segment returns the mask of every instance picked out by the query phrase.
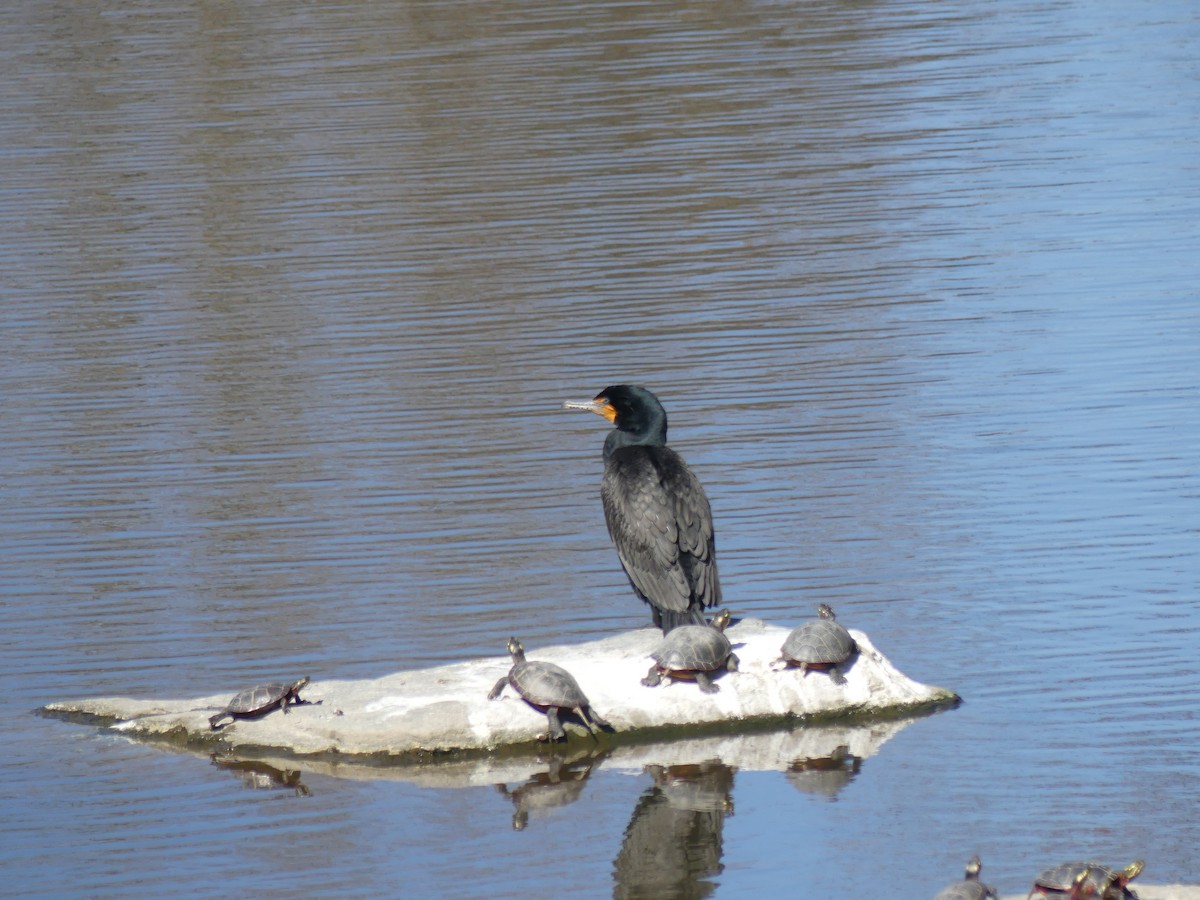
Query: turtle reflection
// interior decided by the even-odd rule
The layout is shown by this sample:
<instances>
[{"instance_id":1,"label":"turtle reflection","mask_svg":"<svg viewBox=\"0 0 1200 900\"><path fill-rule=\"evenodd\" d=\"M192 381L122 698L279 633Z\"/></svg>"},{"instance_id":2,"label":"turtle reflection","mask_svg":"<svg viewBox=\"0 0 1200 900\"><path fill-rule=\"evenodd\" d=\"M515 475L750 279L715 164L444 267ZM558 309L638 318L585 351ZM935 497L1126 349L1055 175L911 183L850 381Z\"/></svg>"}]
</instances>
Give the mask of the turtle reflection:
<instances>
[{"instance_id":1,"label":"turtle reflection","mask_svg":"<svg viewBox=\"0 0 1200 900\"><path fill-rule=\"evenodd\" d=\"M850 753L848 746L843 744L834 749L829 756L796 759L789 766L786 773L787 780L800 791L833 800L840 791L855 778L861 767L862 759Z\"/></svg>"},{"instance_id":2,"label":"turtle reflection","mask_svg":"<svg viewBox=\"0 0 1200 900\"><path fill-rule=\"evenodd\" d=\"M698 764L647 767L655 782L639 798L614 864L614 898L706 897L715 890L716 884L706 879L722 872L723 830L725 818L733 813L732 791L735 769L714 760Z\"/></svg>"},{"instance_id":3,"label":"turtle reflection","mask_svg":"<svg viewBox=\"0 0 1200 900\"><path fill-rule=\"evenodd\" d=\"M281 769L260 760L241 759L234 757L224 757L214 753L209 756L213 765L232 774L241 779L245 788L253 790L291 790L298 796L310 796L310 789L301 782L302 770Z\"/></svg>"},{"instance_id":4,"label":"turtle reflection","mask_svg":"<svg viewBox=\"0 0 1200 900\"><path fill-rule=\"evenodd\" d=\"M551 757L547 762L548 770L531 775L524 784L510 790L506 784L496 784L497 791L511 800L514 806L512 826L515 831L524 830L528 823L530 812L545 810L568 805L579 799L586 781L593 771L608 754L607 750L581 751L569 757L557 755Z\"/></svg>"}]
</instances>

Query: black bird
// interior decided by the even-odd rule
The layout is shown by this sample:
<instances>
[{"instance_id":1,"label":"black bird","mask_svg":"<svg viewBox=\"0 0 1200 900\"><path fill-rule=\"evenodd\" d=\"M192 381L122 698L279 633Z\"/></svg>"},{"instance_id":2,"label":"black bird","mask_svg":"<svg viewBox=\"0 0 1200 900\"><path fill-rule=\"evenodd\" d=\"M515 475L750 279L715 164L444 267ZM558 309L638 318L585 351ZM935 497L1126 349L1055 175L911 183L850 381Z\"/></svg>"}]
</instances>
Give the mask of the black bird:
<instances>
[{"instance_id":1,"label":"black bird","mask_svg":"<svg viewBox=\"0 0 1200 900\"><path fill-rule=\"evenodd\" d=\"M714 531L709 501L698 479L677 453L666 446L667 415L656 395L642 387L622 384L607 387L590 402L566 402L563 407L593 411L616 425L605 440L603 454L605 465L601 494L609 534L635 593L651 606L653 621L665 634L679 625L706 623L704 609L720 604L721 596L716 564Z\"/></svg>"}]
</instances>

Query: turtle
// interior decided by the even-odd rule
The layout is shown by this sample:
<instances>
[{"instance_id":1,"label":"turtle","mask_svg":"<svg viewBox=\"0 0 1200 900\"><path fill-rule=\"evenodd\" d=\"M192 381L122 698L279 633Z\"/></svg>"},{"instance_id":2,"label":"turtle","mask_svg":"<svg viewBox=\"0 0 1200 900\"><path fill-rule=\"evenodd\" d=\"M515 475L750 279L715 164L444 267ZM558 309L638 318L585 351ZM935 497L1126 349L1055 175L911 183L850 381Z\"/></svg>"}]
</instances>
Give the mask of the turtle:
<instances>
[{"instance_id":1,"label":"turtle","mask_svg":"<svg viewBox=\"0 0 1200 900\"><path fill-rule=\"evenodd\" d=\"M641 683L649 688L659 685L664 677L695 681L703 693L716 693L719 689L709 674L720 670L737 671L739 661L729 640L723 632L732 617L727 607L716 615L708 625L686 625L677 627L670 631L651 655L655 662Z\"/></svg>"},{"instance_id":2,"label":"turtle","mask_svg":"<svg viewBox=\"0 0 1200 900\"><path fill-rule=\"evenodd\" d=\"M936 895L935 900L994 900L999 897L994 889L979 880L981 862L978 856L974 856L967 862L963 880L954 883L945 888Z\"/></svg>"},{"instance_id":3,"label":"turtle","mask_svg":"<svg viewBox=\"0 0 1200 900\"><path fill-rule=\"evenodd\" d=\"M818 618L799 625L789 633L781 648L782 656L771 664L774 669L793 667L800 669L805 677L810 670L826 671L835 682L845 683L839 667L857 651L857 645L846 629L836 621L836 616L829 605L823 603L818 606Z\"/></svg>"},{"instance_id":4,"label":"turtle","mask_svg":"<svg viewBox=\"0 0 1200 900\"><path fill-rule=\"evenodd\" d=\"M275 683L260 685L244 690L234 696L225 709L209 719L211 730L220 730L222 719L255 718L280 707L287 714L289 705L309 703L299 698L299 692L310 683L310 678L306 676L293 684Z\"/></svg>"},{"instance_id":5,"label":"turtle","mask_svg":"<svg viewBox=\"0 0 1200 900\"><path fill-rule=\"evenodd\" d=\"M506 685L511 685L527 703L546 714L550 732L539 740L566 740L566 734L559 720L558 711L562 709L574 711L595 740L594 727L612 731L612 726L591 708L590 703L575 679L567 670L553 663L526 660L522 644L513 636L506 645L514 663L508 673L498 680L487 696L489 700L498 699Z\"/></svg>"},{"instance_id":6,"label":"turtle","mask_svg":"<svg viewBox=\"0 0 1200 900\"><path fill-rule=\"evenodd\" d=\"M1028 897L1061 897L1073 900L1136 900L1137 895L1125 885L1139 875L1144 867L1144 860L1135 860L1120 871L1114 871L1097 862L1067 862L1046 869L1038 875Z\"/></svg>"}]
</instances>

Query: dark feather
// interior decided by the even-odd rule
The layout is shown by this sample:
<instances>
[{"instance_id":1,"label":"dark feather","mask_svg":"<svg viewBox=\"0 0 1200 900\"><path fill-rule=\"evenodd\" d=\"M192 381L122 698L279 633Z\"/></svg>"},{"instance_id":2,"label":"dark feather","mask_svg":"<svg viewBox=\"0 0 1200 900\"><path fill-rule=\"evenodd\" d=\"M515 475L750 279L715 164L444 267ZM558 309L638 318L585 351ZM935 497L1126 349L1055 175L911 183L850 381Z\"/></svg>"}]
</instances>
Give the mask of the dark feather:
<instances>
[{"instance_id":1,"label":"dark feather","mask_svg":"<svg viewBox=\"0 0 1200 900\"><path fill-rule=\"evenodd\" d=\"M616 450L607 461L601 492L609 533L635 592L662 614L687 613L669 617L678 624L703 623L703 610L721 602L715 563L715 548L710 505L698 480L677 453L667 447L633 446ZM663 620L664 631L673 627Z\"/></svg>"}]
</instances>

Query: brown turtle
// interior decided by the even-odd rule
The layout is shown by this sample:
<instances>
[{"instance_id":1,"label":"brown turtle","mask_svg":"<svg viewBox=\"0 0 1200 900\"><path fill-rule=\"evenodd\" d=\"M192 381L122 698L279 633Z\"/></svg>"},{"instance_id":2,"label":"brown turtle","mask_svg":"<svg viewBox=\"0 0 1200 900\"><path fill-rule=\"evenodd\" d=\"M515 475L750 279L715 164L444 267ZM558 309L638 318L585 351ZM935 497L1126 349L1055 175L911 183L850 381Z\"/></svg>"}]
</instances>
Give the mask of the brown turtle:
<instances>
[{"instance_id":1,"label":"brown turtle","mask_svg":"<svg viewBox=\"0 0 1200 900\"><path fill-rule=\"evenodd\" d=\"M823 603L818 606L818 618L801 624L790 632L781 649L782 656L772 664L772 668L781 669L789 666L800 668L805 676L811 670L827 672L834 681L840 683L845 682L838 667L847 661L857 651L857 645L846 629L836 621L836 617L831 607Z\"/></svg>"},{"instance_id":2,"label":"brown turtle","mask_svg":"<svg viewBox=\"0 0 1200 900\"><path fill-rule=\"evenodd\" d=\"M287 714L289 705L308 703L299 697L299 691L309 684L310 678L306 676L293 684L275 683L256 686L242 691L235 695L223 711L209 718L211 730L217 730L223 726L222 719L253 718L264 715L278 707Z\"/></svg>"},{"instance_id":3,"label":"brown turtle","mask_svg":"<svg viewBox=\"0 0 1200 900\"><path fill-rule=\"evenodd\" d=\"M489 700L497 699L506 685L511 685L527 703L546 714L549 726L548 739L557 741L566 739L566 734L559 720L558 712L561 708L572 711L578 716L594 739L593 723L596 727L611 730L611 725L592 709L588 700L574 677L562 667L552 663L526 660L522 644L513 636L506 646L512 657L513 664L507 675L499 679L488 695Z\"/></svg>"},{"instance_id":4,"label":"brown turtle","mask_svg":"<svg viewBox=\"0 0 1200 900\"><path fill-rule=\"evenodd\" d=\"M719 689L709 674L722 670L737 671L738 659L728 638L723 633L731 617L728 607L717 614L709 625L682 625L670 631L651 655L655 662L641 683L649 688L659 685L664 677L695 681L702 692L715 694Z\"/></svg>"},{"instance_id":5,"label":"brown turtle","mask_svg":"<svg viewBox=\"0 0 1200 900\"><path fill-rule=\"evenodd\" d=\"M1060 898L1072 900L1137 900L1137 895L1126 886L1144 869L1144 860L1135 860L1123 869L1115 871L1097 862L1067 862L1046 869L1037 877L1028 898Z\"/></svg>"},{"instance_id":6,"label":"brown turtle","mask_svg":"<svg viewBox=\"0 0 1200 900\"><path fill-rule=\"evenodd\" d=\"M978 856L974 856L967 863L963 880L950 885L945 888L937 894L934 900L995 900L999 897L994 889L980 881L981 862Z\"/></svg>"}]
</instances>

